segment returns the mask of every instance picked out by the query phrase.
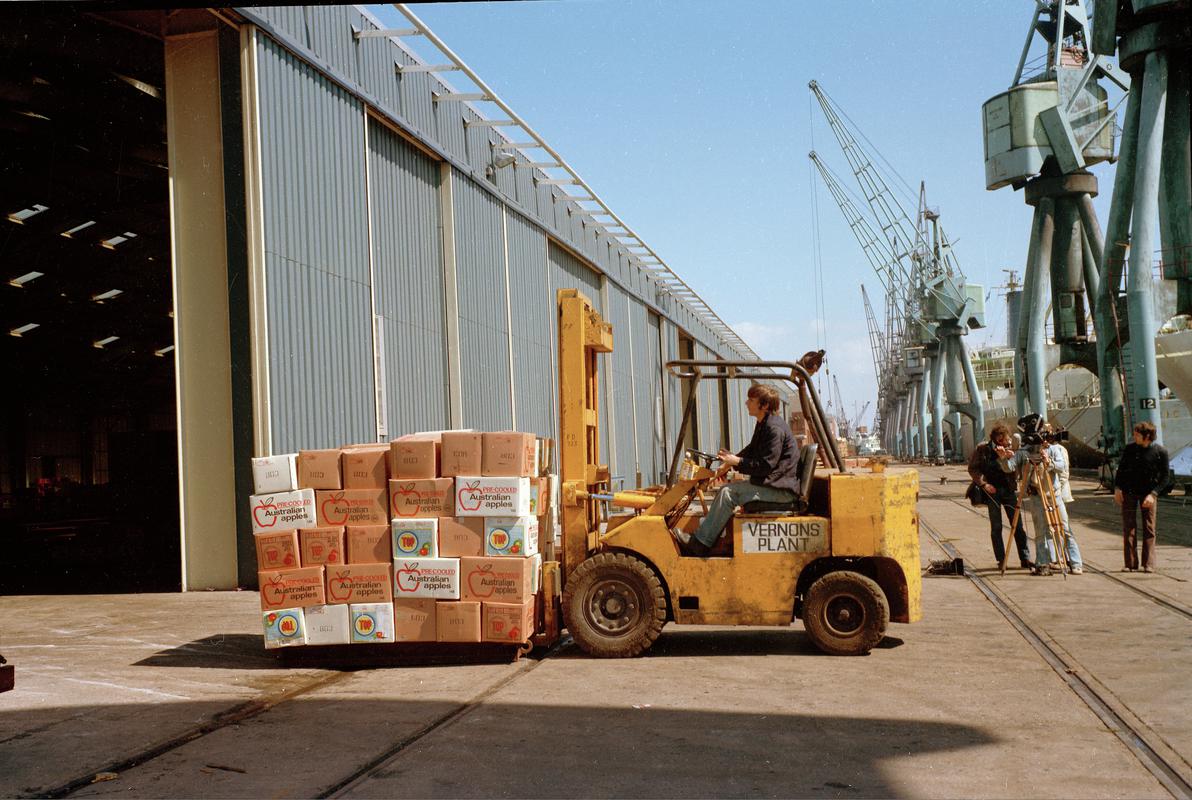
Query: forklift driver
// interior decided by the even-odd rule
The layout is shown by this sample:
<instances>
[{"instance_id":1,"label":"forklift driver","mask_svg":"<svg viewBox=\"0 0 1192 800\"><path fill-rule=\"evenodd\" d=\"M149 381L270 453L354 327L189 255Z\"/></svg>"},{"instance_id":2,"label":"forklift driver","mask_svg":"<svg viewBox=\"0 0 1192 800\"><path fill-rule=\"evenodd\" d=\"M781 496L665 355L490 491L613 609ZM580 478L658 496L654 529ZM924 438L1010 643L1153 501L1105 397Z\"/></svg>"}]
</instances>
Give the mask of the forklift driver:
<instances>
[{"instance_id":1,"label":"forklift driver","mask_svg":"<svg viewBox=\"0 0 1192 800\"><path fill-rule=\"evenodd\" d=\"M696 532L688 540L685 551L689 556L706 557L732 515L736 507L752 501L779 503L795 501L799 487L797 471L799 447L788 425L777 412L780 406L778 393L772 388L755 384L747 392L747 412L757 420L751 442L737 455L721 449L718 456L726 467L734 467L738 472L749 476L749 480L730 482L721 488Z\"/></svg>"}]
</instances>

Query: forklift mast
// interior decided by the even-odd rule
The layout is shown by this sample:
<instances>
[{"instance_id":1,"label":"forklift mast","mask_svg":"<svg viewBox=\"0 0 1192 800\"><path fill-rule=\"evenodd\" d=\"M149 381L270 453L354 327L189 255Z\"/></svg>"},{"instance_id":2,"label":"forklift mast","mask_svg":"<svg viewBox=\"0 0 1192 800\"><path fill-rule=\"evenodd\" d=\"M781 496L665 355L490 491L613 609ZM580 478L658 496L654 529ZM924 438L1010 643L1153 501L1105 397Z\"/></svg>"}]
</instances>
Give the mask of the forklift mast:
<instances>
[{"instance_id":1,"label":"forklift mast","mask_svg":"<svg viewBox=\"0 0 1192 800\"><path fill-rule=\"evenodd\" d=\"M559 449L562 543L560 571L564 579L586 558L589 550L595 547L600 525L600 503L576 502L576 498L608 490L610 481L608 466L600 463L599 440L599 393L597 356L613 350L612 325L604 321L587 297L575 289L560 289L557 293L559 346Z\"/></svg>"}]
</instances>

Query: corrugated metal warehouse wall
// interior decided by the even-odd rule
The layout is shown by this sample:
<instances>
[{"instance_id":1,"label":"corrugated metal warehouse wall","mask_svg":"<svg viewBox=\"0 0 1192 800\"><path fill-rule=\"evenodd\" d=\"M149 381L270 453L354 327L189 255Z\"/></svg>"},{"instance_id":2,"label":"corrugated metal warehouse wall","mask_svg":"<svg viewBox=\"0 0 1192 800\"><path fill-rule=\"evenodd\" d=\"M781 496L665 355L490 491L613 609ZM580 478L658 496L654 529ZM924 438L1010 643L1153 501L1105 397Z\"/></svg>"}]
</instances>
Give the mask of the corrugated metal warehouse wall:
<instances>
[{"instance_id":1,"label":"corrugated metal warehouse wall","mask_svg":"<svg viewBox=\"0 0 1192 800\"><path fill-rule=\"evenodd\" d=\"M375 418L370 286L368 257L362 104L274 42L264 38L258 52L265 258L268 290L268 330L273 446L276 452L291 452L296 449L338 446L347 441L375 440Z\"/></svg>"},{"instance_id":2,"label":"corrugated metal warehouse wall","mask_svg":"<svg viewBox=\"0 0 1192 800\"><path fill-rule=\"evenodd\" d=\"M615 353L602 359L601 408L602 454L624 485L657 481L666 471L684 406L679 381L662 372L664 361L679 357L679 331L694 340L696 358L744 357L638 266L622 243L599 229L560 188L536 181L545 175L524 162L496 169L493 162L495 134L468 103L432 101L445 86L436 75L393 69L420 61L398 42L382 38L353 39L352 27L377 27L369 14L356 7L270 7L243 10L261 29L257 47L273 452L374 440L380 428L390 438L412 430L461 426L487 429L516 428L557 436L556 289L579 287L614 326ZM714 452L722 443L720 390L710 381L700 391L700 448ZM741 448L753 427L743 408L745 386L738 382L729 387L729 446ZM449 309L452 290L457 301L460 386L451 387ZM443 162L450 164L450 221L443 218ZM378 426L373 358L380 364L383 418ZM463 418L451 420L452 391L458 392ZM450 250L444 247L443 231L450 222L456 234Z\"/></svg>"},{"instance_id":3,"label":"corrugated metal warehouse wall","mask_svg":"<svg viewBox=\"0 0 1192 800\"><path fill-rule=\"evenodd\" d=\"M376 309L382 334L380 346L386 390L387 430L394 434L407 431L443 429L449 426L448 384L444 314L443 256L440 231L439 174L437 164L419 152L396 133L370 119L369 132L371 236Z\"/></svg>"}]
</instances>

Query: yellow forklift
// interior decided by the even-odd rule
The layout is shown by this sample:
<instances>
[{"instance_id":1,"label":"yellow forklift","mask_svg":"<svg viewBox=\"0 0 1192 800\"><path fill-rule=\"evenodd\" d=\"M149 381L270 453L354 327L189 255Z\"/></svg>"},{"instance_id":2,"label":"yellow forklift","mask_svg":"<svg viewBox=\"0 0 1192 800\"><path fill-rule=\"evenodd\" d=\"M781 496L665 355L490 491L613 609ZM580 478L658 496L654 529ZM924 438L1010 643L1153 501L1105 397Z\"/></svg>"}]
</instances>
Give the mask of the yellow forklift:
<instances>
[{"instance_id":1,"label":"yellow forklift","mask_svg":"<svg viewBox=\"0 0 1192 800\"><path fill-rule=\"evenodd\" d=\"M920 619L921 580L917 508L918 474L912 469L854 472L847 470L829 430L808 371L800 363L680 360L665 365L672 376L687 381L687 400L666 484L625 491L610 491L608 467L599 463L598 354L612 352L612 328L577 289L558 291L560 410L561 549L556 555L562 580L562 616L572 637L585 652L596 657L632 657L651 647L665 624L785 626L800 618L811 640L824 652L839 655L865 655L883 639L889 622L911 623ZM724 471L709 469L715 457L683 448L701 381L786 381L797 391L808 431L799 460L800 492L791 505L748 504L735 514L708 557L685 556L680 537L695 530ZM558 623L548 611L547 628Z\"/></svg>"}]
</instances>

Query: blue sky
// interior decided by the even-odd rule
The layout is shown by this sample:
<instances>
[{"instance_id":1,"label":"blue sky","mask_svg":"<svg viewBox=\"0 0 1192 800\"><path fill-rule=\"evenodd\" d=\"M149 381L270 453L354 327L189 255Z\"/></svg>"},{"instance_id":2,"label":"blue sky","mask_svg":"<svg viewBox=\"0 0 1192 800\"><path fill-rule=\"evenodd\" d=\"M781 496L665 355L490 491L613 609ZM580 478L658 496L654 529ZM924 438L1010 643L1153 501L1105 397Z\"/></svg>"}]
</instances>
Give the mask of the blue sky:
<instances>
[{"instance_id":1,"label":"blue sky","mask_svg":"<svg viewBox=\"0 0 1192 800\"><path fill-rule=\"evenodd\" d=\"M987 286L987 328L970 335L971 347L1005 341L1005 304L996 288L1011 267L1023 273L1031 216L1020 191L985 191L980 106L1010 85L1034 5L1033 0L876 2L648 0L541 0L534 2L417 4L410 8L573 166L591 187L764 358L793 359L810 348L825 347L849 413L877 395L859 284L880 304L880 285L822 183L812 188L808 150L816 149L837 174L849 176L846 162L818 107L812 108L807 82L815 78L913 188L925 179L929 205L938 208L968 281ZM1097 166L1102 192L1096 202L1104 226L1112 184L1112 166ZM389 6L370 7L393 27L405 27L404 19ZM816 258L822 262L823 313L817 312ZM818 246L811 222L818 212Z\"/></svg>"}]
</instances>

